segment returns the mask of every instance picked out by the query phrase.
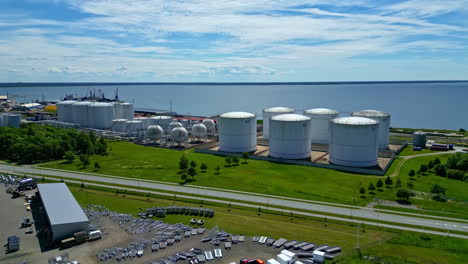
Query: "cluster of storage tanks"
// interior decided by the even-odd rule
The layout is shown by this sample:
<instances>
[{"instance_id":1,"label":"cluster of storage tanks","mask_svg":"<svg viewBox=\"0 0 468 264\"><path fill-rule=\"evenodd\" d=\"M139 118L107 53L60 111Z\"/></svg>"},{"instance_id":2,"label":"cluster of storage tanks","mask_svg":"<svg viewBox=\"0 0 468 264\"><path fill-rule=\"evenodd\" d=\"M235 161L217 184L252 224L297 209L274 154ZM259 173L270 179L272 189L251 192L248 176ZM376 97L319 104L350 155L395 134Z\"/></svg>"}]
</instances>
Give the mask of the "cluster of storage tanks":
<instances>
[{"instance_id":1,"label":"cluster of storage tanks","mask_svg":"<svg viewBox=\"0 0 468 264\"><path fill-rule=\"evenodd\" d=\"M263 110L263 137L269 140L269 155L276 158L289 159L306 159L311 157L311 144L324 144L329 146L329 161L333 164L356 167L368 167L378 165L378 149L386 149L388 145L390 122L390 115L381 111L367 110L356 112L347 117L338 117L339 113L333 109L317 108L304 111L303 115L295 114L293 109L285 107L274 107ZM218 120L219 140L219 150L226 152L251 152L257 150L256 115L244 112L230 112L220 115Z\"/></svg>"},{"instance_id":2,"label":"cluster of storage tanks","mask_svg":"<svg viewBox=\"0 0 468 264\"><path fill-rule=\"evenodd\" d=\"M0 114L0 127L9 127L7 126L15 127L19 127L19 126L21 123L21 115L17 114L9 113L2 113L4 114Z\"/></svg>"}]
</instances>

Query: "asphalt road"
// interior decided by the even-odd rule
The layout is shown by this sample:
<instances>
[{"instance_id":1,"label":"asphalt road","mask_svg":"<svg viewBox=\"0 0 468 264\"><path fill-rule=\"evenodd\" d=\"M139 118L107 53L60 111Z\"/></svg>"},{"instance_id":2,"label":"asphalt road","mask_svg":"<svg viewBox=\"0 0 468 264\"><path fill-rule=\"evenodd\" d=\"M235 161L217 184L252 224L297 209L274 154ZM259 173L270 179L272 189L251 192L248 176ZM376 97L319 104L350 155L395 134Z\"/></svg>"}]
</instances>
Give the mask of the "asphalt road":
<instances>
[{"instance_id":1,"label":"asphalt road","mask_svg":"<svg viewBox=\"0 0 468 264\"><path fill-rule=\"evenodd\" d=\"M343 206L346 207L335 206L328 204L320 204L303 200L292 200L286 197L282 198L278 196L266 196L241 192L232 192L228 190L212 189L190 186L182 186L175 184L169 184L144 180L141 181L120 177L99 176L95 174L89 174L68 172L48 169L0 164L0 171L21 174L39 174L59 177L72 178L80 181L91 181L103 183L124 185L139 188L143 187L158 190L182 193L189 195L196 195L207 196L219 199L226 199L246 202L263 204L267 207L272 206L279 206L296 210L304 210L339 215L344 217L343 219L349 221L346 217L356 217L376 221L383 221L390 222L396 225L399 224L411 225L421 227L437 228L449 231L459 231L468 232L468 224L465 220L464 223L453 222L445 219L430 219L413 216L408 216L383 213L367 208Z\"/></svg>"}]
</instances>

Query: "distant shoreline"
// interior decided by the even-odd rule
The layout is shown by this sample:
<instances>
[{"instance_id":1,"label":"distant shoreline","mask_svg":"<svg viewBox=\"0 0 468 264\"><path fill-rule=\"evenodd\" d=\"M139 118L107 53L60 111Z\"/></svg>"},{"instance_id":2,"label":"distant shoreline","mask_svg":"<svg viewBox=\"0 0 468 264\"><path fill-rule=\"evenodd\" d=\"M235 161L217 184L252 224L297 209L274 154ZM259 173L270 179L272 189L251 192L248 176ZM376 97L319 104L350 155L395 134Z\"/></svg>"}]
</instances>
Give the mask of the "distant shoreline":
<instances>
[{"instance_id":1,"label":"distant shoreline","mask_svg":"<svg viewBox=\"0 0 468 264\"><path fill-rule=\"evenodd\" d=\"M118 85L122 86L133 85L339 85L362 84L405 84L428 83L463 83L468 82L468 80L449 80L427 81L421 80L419 81L354 81L332 82L66 82L62 83L58 82L35 82L37 83L29 82L5 83L0 83L0 88L36 87L49 86L113 86Z\"/></svg>"}]
</instances>

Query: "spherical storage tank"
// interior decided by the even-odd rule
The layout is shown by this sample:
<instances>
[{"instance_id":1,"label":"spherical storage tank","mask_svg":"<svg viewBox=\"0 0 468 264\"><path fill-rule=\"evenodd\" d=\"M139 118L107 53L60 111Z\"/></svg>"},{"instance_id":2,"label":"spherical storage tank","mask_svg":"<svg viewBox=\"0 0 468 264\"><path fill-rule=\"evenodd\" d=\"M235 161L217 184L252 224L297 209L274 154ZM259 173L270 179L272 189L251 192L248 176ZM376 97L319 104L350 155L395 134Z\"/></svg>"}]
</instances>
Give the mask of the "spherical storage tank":
<instances>
[{"instance_id":1,"label":"spherical storage tank","mask_svg":"<svg viewBox=\"0 0 468 264\"><path fill-rule=\"evenodd\" d=\"M174 121L170 123L168 127L168 134L171 133L172 130L177 127L183 127L183 126L180 122Z\"/></svg>"},{"instance_id":2,"label":"spherical storage tank","mask_svg":"<svg viewBox=\"0 0 468 264\"><path fill-rule=\"evenodd\" d=\"M147 128L146 133L146 138L153 141L156 141L162 138L164 134L164 132L162 128L158 125L151 125Z\"/></svg>"},{"instance_id":3,"label":"spherical storage tank","mask_svg":"<svg viewBox=\"0 0 468 264\"><path fill-rule=\"evenodd\" d=\"M202 122L202 124L206 127L207 131L207 133L214 134L216 126L215 122L211 119L204 119Z\"/></svg>"},{"instance_id":4,"label":"spherical storage tank","mask_svg":"<svg viewBox=\"0 0 468 264\"><path fill-rule=\"evenodd\" d=\"M332 164L354 167L368 167L377 165L378 159L378 131L379 123L376 121L368 118L358 117L344 117L340 118L337 118L331 121L330 130L329 156L329 160Z\"/></svg>"},{"instance_id":5,"label":"spherical storage tank","mask_svg":"<svg viewBox=\"0 0 468 264\"><path fill-rule=\"evenodd\" d=\"M415 147L419 147L423 148L426 147L426 133L421 131L418 131L413 133L413 146Z\"/></svg>"},{"instance_id":6,"label":"spherical storage tank","mask_svg":"<svg viewBox=\"0 0 468 264\"><path fill-rule=\"evenodd\" d=\"M58 121L63 122L73 123L73 118L72 105L77 102L73 100L65 100L67 101L62 101L58 103L57 104L57 113Z\"/></svg>"},{"instance_id":7,"label":"spherical storage tank","mask_svg":"<svg viewBox=\"0 0 468 264\"><path fill-rule=\"evenodd\" d=\"M173 118L169 116L153 116L149 118L149 125L158 125L166 131L173 120Z\"/></svg>"},{"instance_id":8,"label":"spherical storage tank","mask_svg":"<svg viewBox=\"0 0 468 264\"><path fill-rule=\"evenodd\" d=\"M270 107L272 108L264 109L263 112L263 138L268 139L269 137L269 123L270 119L274 116L284 114L291 113L295 112L293 111L295 110L287 107Z\"/></svg>"},{"instance_id":9,"label":"spherical storage tank","mask_svg":"<svg viewBox=\"0 0 468 264\"><path fill-rule=\"evenodd\" d=\"M255 151L257 143L256 122L256 117L253 113L239 112L230 112L221 115L218 119L219 143L219 150L226 152L248 152Z\"/></svg>"},{"instance_id":10,"label":"spherical storage tank","mask_svg":"<svg viewBox=\"0 0 468 264\"><path fill-rule=\"evenodd\" d=\"M105 103L97 102L89 105L88 115L89 125L90 127L98 129L110 129L112 126L112 121L114 118L114 108L113 104L109 103Z\"/></svg>"},{"instance_id":11,"label":"spherical storage tank","mask_svg":"<svg viewBox=\"0 0 468 264\"><path fill-rule=\"evenodd\" d=\"M388 148L389 139L390 125L390 115L391 114L376 110L363 110L361 111L352 113L353 116L363 117L372 119L379 122L378 142L379 146L380 149L384 149Z\"/></svg>"},{"instance_id":12,"label":"spherical storage tank","mask_svg":"<svg viewBox=\"0 0 468 264\"><path fill-rule=\"evenodd\" d=\"M303 159L311 157L311 125L310 118L306 116L295 114L284 114L282 115L278 115L271 118L269 126L269 155L273 157L287 159Z\"/></svg>"},{"instance_id":13,"label":"spherical storage tank","mask_svg":"<svg viewBox=\"0 0 468 264\"><path fill-rule=\"evenodd\" d=\"M304 115L311 119L311 143L316 144L329 144L329 133L330 121L338 116L339 113L335 110L323 108L315 108L304 111Z\"/></svg>"},{"instance_id":14,"label":"spherical storage tank","mask_svg":"<svg viewBox=\"0 0 468 264\"><path fill-rule=\"evenodd\" d=\"M74 103L71 106L73 123L78 124L82 127L89 127L89 118L88 120L89 112L89 107L92 103L88 101L82 101Z\"/></svg>"},{"instance_id":15,"label":"spherical storage tank","mask_svg":"<svg viewBox=\"0 0 468 264\"><path fill-rule=\"evenodd\" d=\"M171 140L172 144L176 144L180 146L186 142L187 142L188 138L188 134L187 130L183 127L176 127L171 130L170 135Z\"/></svg>"},{"instance_id":16,"label":"spherical storage tank","mask_svg":"<svg viewBox=\"0 0 468 264\"><path fill-rule=\"evenodd\" d=\"M139 131L144 130L144 127L143 122L134 120L128 120L130 121L126 121L126 132L129 133L133 133L133 134L138 132Z\"/></svg>"},{"instance_id":17,"label":"spherical storage tank","mask_svg":"<svg viewBox=\"0 0 468 264\"><path fill-rule=\"evenodd\" d=\"M128 120L126 119L114 119L112 122L112 131L119 132L123 133L126 132L126 124Z\"/></svg>"},{"instance_id":18,"label":"spherical storage tank","mask_svg":"<svg viewBox=\"0 0 468 264\"><path fill-rule=\"evenodd\" d=\"M207 134L207 129L205 125L201 124L194 124L191 129L191 133L192 137L199 139L203 139L206 138Z\"/></svg>"}]
</instances>

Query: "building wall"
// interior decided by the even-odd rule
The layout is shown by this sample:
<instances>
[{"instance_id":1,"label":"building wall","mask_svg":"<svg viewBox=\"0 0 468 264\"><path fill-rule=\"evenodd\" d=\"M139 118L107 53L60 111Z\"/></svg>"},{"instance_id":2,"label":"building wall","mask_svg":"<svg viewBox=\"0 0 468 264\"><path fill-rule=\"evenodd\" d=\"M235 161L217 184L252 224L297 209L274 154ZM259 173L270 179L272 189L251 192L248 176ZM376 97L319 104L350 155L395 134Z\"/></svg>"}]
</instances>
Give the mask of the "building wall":
<instances>
[{"instance_id":1,"label":"building wall","mask_svg":"<svg viewBox=\"0 0 468 264\"><path fill-rule=\"evenodd\" d=\"M90 223L88 222L78 222L74 223L69 223L65 224L53 225L51 227L53 236L52 237L53 241L59 241L68 238L73 237L73 234L77 232L83 231L87 231L88 233L89 228L88 224ZM66 213L66 211L63 212Z\"/></svg>"}]
</instances>

